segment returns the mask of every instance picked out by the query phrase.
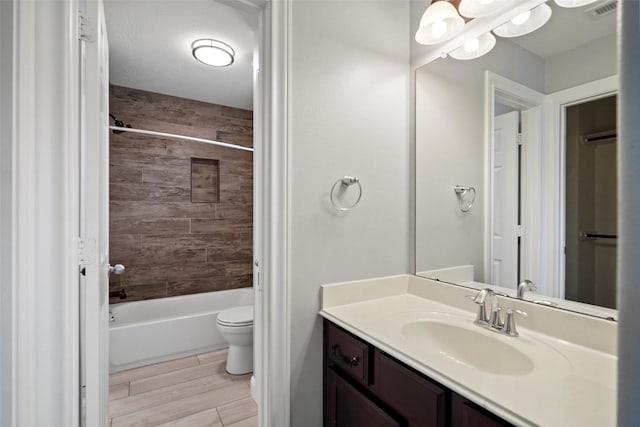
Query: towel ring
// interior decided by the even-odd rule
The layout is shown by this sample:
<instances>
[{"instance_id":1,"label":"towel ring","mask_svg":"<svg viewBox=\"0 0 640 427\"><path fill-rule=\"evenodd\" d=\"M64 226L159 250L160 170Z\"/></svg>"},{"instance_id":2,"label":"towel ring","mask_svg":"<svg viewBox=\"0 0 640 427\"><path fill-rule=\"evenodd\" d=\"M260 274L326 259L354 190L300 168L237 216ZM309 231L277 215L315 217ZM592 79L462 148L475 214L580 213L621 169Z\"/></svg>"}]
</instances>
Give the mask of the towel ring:
<instances>
[{"instance_id":1,"label":"towel ring","mask_svg":"<svg viewBox=\"0 0 640 427\"><path fill-rule=\"evenodd\" d=\"M356 206L360 202L362 195L362 187L359 178L350 176L345 176L338 179L333 185L330 192L330 200L332 205L336 210L341 211L346 211L350 210ZM357 198L354 203L349 206L342 206L336 201L335 196L335 192L337 188L341 188L343 191L350 186L354 185L355 183L358 187L359 193Z\"/></svg>"},{"instance_id":2,"label":"towel ring","mask_svg":"<svg viewBox=\"0 0 640 427\"><path fill-rule=\"evenodd\" d=\"M457 185L453 188L458 198L459 204L459 208L461 212L466 213L470 211L475 201L476 195L476 191L474 187L470 186L463 186ZM471 193L471 201L465 201L465 196L469 193Z\"/></svg>"}]
</instances>

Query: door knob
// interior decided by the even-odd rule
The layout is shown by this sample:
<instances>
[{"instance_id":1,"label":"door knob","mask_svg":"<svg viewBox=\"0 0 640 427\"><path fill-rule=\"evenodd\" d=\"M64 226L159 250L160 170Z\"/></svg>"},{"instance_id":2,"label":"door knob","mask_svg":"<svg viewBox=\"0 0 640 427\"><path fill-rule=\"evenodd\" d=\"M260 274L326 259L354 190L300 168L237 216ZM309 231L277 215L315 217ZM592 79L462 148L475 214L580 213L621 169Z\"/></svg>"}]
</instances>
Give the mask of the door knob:
<instances>
[{"instance_id":1,"label":"door knob","mask_svg":"<svg viewBox=\"0 0 640 427\"><path fill-rule=\"evenodd\" d=\"M121 264L117 264L114 266L109 265L109 273L111 274L120 275L124 273L126 268L125 267L125 266Z\"/></svg>"}]
</instances>

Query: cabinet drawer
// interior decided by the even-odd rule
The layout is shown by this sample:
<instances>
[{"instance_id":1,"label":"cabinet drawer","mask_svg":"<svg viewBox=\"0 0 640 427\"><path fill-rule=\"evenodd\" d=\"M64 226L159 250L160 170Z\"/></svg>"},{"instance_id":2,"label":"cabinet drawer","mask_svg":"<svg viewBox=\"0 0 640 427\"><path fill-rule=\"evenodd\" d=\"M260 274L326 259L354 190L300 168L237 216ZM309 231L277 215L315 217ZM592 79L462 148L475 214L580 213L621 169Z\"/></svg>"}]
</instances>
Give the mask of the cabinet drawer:
<instances>
[{"instance_id":1,"label":"cabinet drawer","mask_svg":"<svg viewBox=\"0 0 640 427\"><path fill-rule=\"evenodd\" d=\"M329 322L325 322L326 340L325 355L330 366L337 368L348 375L361 384L367 386L369 385L369 358L370 350L369 345L347 332Z\"/></svg>"},{"instance_id":2,"label":"cabinet drawer","mask_svg":"<svg viewBox=\"0 0 640 427\"><path fill-rule=\"evenodd\" d=\"M408 427L444 427L446 422L446 408L447 390L402 364L375 348L373 364L375 368L373 389L375 394L393 410L402 415L406 420Z\"/></svg>"}]
</instances>

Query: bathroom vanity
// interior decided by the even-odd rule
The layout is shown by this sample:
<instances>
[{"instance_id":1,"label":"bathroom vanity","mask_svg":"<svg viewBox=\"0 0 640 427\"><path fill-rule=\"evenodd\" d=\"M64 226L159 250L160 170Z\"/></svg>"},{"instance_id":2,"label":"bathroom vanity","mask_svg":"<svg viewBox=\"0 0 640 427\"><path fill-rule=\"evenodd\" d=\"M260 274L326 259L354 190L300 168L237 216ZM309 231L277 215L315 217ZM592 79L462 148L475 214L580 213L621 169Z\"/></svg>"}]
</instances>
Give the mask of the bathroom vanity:
<instances>
[{"instance_id":1,"label":"bathroom vanity","mask_svg":"<svg viewBox=\"0 0 640 427\"><path fill-rule=\"evenodd\" d=\"M331 426L610 426L615 425L616 367L616 322L505 298L498 299L502 309L512 308L526 312L528 316L516 319L520 336L511 336L474 324L478 307L467 295L477 294L475 290L408 275L323 286L321 315L324 319L324 426Z\"/></svg>"},{"instance_id":2,"label":"bathroom vanity","mask_svg":"<svg viewBox=\"0 0 640 427\"><path fill-rule=\"evenodd\" d=\"M324 376L325 426L354 426L463 427L487 427L510 426L513 425L499 418L441 384L402 363L383 351L330 322L324 320Z\"/></svg>"}]
</instances>

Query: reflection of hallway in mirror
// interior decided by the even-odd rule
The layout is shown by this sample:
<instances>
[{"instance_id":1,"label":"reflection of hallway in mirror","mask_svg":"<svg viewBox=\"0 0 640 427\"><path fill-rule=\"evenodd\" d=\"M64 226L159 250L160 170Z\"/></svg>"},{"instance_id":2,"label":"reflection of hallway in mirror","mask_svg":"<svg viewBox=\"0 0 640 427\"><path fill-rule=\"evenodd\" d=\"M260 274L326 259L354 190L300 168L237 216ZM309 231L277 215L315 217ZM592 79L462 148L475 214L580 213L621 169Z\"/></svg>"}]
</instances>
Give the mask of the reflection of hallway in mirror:
<instances>
[{"instance_id":1,"label":"reflection of hallway in mirror","mask_svg":"<svg viewBox=\"0 0 640 427\"><path fill-rule=\"evenodd\" d=\"M612 308L616 308L616 235L617 231L616 158L616 96L611 96L566 108L566 274L566 299Z\"/></svg>"}]
</instances>

